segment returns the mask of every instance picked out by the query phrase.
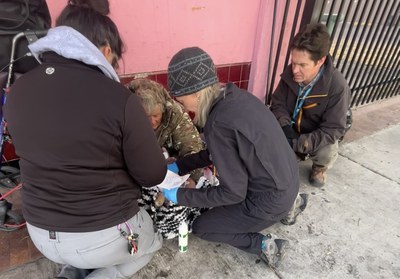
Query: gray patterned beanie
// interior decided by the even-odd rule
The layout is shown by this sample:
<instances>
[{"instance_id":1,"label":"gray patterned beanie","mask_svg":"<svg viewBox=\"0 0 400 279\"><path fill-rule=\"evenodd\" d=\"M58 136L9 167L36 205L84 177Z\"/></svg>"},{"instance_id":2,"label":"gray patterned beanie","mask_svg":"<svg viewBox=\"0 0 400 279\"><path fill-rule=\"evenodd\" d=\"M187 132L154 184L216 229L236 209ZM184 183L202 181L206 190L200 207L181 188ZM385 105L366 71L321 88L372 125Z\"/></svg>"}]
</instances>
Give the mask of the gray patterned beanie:
<instances>
[{"instance_id":1,"label":"gray patterned beanie","mask_svg":"<svg viewBox=\"0 0 400 279\"><path fill-rule=\"evenodd\" d=\"M189 47L181 50L173 56L168 67L168 84L171 96L176 97L194 93L206 87L214 84L218 82L215 67L213 61L207 53L198 47Z\"/></svg>"}]
</instances>

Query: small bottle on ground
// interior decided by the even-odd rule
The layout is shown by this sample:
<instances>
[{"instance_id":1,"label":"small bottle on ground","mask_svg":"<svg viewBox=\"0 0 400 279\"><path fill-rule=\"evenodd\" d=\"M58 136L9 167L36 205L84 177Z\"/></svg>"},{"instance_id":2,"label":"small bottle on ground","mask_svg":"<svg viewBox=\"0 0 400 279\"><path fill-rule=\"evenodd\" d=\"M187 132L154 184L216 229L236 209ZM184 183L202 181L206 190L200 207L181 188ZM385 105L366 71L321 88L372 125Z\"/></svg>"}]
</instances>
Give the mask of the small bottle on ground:
<instances>
[{"instance_id":1,"label":"small bottle on ground","mask_svg":"<svg viewBox=\"0 0 400 279\"><path fill-rule=\"evenodd\" d=\"M187 252L188 248L188 224L184 221L183 220L180 224L178 229L179 233L178 246L179 244L179 251L183 253Z\"/></svg>"}]
</instances>

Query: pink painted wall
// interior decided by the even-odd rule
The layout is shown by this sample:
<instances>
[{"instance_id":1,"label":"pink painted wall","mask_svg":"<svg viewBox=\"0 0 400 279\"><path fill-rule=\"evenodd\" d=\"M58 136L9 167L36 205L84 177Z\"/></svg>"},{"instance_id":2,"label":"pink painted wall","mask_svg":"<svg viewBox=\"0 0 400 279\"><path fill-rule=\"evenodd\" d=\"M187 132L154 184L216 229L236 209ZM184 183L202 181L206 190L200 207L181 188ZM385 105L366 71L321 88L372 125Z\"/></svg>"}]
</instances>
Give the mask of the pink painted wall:
<instances>
[{"instance_id":1,"label":"pink painted wall","mask_svg":"<svg viewBox=\"0 0 400 279\"><path fill-rule=\"evenodd\" d=\"M111 17L117 25L125 43L127 51L124 56L124 61L121 65L120 74L126 74L166 70L171 57L182 48L196 45L204 49L210 54L217 65L251 61L256 30L257 18L260 0L217 0L145 0L110 0ZM54 20L66 4L67 0L46 0Z\"/></svg>"},{"instance_id":2,"label":"pink painted wall","mask_svg":"<svg viewBox=\"0 0 400 279\"><path fill-rule=\"evenodd\" d=\"M251 62L251 70L248 89L261 100L265 99L267 80L267 70L271 41L273 10L274 0L113 0L109 0L111 11L110 17L114 20L118 27L126 46L126 51L119 72L122 76L141 73L165 71L172 56L182 48L192 46L199 46L210 54L216 65L220 65ZM274 42L272 60L276 55L276 46L278 42L286 1L278 1L277 10ZM48 5L54 21L68 0L47 0ZM290 34L286 31L277 74L277 80L269 82L276 84L283 69L284 58ZM285 29L290 29L295 9L292 3L288 16ZM270 66L273 67L273 59Z\"/></svg>"}]
</instances>

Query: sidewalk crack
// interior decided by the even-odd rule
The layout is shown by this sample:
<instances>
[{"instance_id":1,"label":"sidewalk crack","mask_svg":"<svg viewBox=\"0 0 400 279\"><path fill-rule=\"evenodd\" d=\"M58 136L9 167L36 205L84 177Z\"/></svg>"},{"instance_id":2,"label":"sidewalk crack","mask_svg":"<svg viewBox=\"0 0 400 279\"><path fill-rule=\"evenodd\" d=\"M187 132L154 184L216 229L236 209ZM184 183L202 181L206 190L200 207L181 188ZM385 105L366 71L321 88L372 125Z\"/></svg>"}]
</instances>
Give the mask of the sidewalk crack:
<instances>
[{"instance_id":1,"label":"sidewalk crack","mask_svg":"<svg viewBox=\"0 0 400 279\"><path fill-rule=\"evenodd\" d=\"M345 158L365 168L374 173L391 181L396 183L396 184L400 185L400 183L397 181L371 168L351 158L339 152L339 154L340 156Z\"/></svg>"}]
</instances>

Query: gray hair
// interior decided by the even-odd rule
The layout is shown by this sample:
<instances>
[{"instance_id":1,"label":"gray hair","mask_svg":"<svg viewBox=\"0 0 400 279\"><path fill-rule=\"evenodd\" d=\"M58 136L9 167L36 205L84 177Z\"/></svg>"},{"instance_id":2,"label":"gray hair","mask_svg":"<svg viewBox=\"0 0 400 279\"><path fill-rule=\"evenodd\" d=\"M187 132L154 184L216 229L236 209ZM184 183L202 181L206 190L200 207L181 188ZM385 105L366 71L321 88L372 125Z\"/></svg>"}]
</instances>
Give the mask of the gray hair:
<instances>
[{"instance_id":1,"label":"gray hair","mask_svg":"<svg viewBox=\"0 0 400 279\"><path fill-rule=\"evenodd\" d=\"M136 93L139 98L144 109L148 114L153 112L157 105L160 105L162 112L165 112L168 103L171 99L168 94L165 88L160 84L151 80L147 79L136 79L131 81L127 87L134 93Z\"/></svg>"},{"instance_id":2,"label":"gray hair","mask_svg":"<svg viewBox=\"0 0 400 279\"><path fill-rule=\"evenodd\" d=\"M196 92L198 103L198 111L193 121L200 127L204 127L206 123L211 107L215 99L219 96L221 91L221 87L219 83L218 83L211 85L197 92Z\"/></svg>"}]
</instances>

